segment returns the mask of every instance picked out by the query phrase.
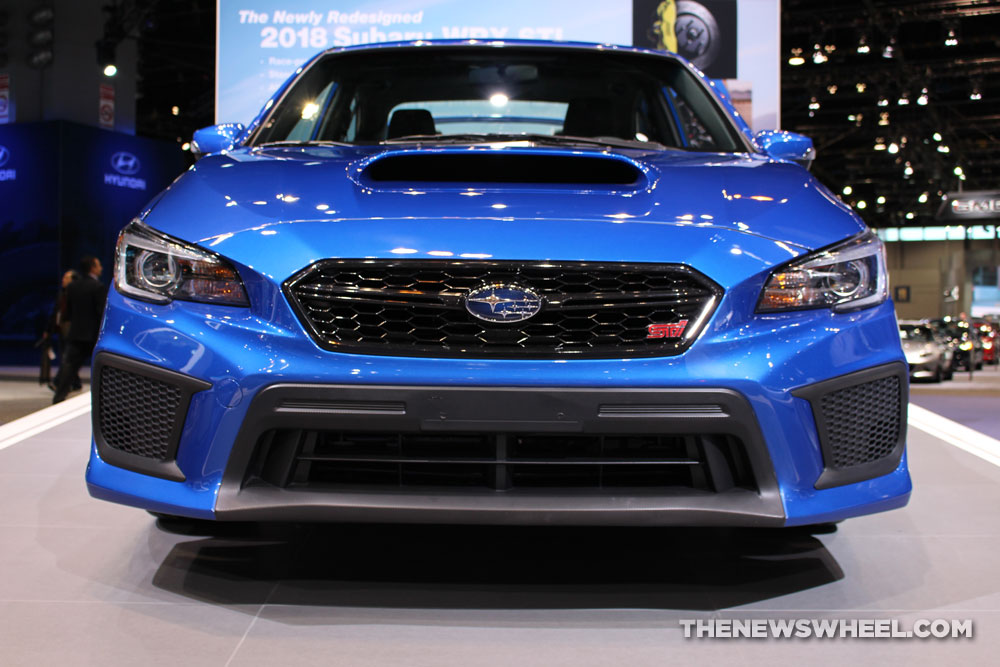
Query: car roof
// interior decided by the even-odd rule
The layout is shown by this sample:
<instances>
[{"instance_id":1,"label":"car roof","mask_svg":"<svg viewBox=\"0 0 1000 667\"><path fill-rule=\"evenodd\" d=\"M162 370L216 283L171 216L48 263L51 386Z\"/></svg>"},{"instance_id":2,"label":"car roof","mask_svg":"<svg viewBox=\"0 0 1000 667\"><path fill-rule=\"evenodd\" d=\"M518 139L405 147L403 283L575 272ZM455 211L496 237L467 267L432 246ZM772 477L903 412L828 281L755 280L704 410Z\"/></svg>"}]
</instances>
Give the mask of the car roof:
<instances>
[{"instance_id":1,"label":"car roof","mask_svg":"<svg viewBox=\"0 0 1000 667\"><path fill-rule=\"evenodd\" d=\"M464 48L476 48L489 47L493 48L520 47L542 48L555 50L570 51L615 52L641 54L678 60L687 63L688 61L676 53L646 48L605 43L577 41L561 41L506 39L430 39L371 43L329 48L321 53L326 54L365 51L377 51L389 49L407 49L435 47Z\"/></svg>"}]
</instances>

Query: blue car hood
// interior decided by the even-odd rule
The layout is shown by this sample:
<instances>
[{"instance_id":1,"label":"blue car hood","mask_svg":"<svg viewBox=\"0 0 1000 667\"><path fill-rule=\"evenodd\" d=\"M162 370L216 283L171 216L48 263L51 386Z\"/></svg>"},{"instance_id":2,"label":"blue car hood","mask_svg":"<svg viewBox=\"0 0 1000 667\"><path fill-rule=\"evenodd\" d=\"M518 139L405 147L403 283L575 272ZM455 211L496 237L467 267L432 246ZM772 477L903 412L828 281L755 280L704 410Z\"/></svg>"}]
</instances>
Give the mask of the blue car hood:
<instances>
[{"instance_id":1,"label":"blue car hood","mask_svg":"<svg viewBox=\"0 0 1000 667\"><path fill-rule=\"evenodd\" d=\"M723 285L861 232L865 224L801 167L755 155L711 154L678 151L574 150L514 144L436 148L307 146L239 150L205 158L175 182L144 214L147 224L176 237L202 245L279 281L322 258L475 258L684 263L698 267ZM376 182L366 176L376 162L401 156L464 155L527 155L542 160L552 156L611 161L635 170L638 177L634 185L608 184L429 182L418 171L413 181Z\"/></svg>"}]
</instances>

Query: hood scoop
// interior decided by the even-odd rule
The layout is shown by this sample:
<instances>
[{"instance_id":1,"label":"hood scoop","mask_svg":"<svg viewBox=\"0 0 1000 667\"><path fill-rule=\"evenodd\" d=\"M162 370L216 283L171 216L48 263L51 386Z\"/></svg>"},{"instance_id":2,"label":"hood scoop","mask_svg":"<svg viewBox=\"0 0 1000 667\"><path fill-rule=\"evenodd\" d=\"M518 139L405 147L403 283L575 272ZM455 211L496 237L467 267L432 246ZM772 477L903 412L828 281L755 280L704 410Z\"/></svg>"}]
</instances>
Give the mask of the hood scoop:
<instances>
[{"instance_id":1,"label":"hood scoop","mask_svg":"<svg viewBox=\"0 0 1000 667\"><path fill-rule=\"evenodd\" d=\"M389 154L374 160L363 170L362 178L375 187L423 183L449 184L456 187L474 184L579 185L614 188L624 186L633 188L645 183L645 177L642 171L630 161L613 157L543 153L511 153L491 151L464 151L460 152L433 152Z\"/></svg>"}]
</instances>

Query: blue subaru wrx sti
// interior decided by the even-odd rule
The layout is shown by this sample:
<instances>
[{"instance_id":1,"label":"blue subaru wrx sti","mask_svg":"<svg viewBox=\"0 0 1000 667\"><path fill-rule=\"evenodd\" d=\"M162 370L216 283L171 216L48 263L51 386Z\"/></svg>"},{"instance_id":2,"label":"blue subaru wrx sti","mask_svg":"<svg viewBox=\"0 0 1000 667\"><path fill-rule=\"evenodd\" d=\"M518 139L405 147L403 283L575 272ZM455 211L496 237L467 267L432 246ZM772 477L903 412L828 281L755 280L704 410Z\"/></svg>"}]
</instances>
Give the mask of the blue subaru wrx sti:
<instances>
[{"instance_id":1,"label":"blue subaru wrx sti","mask_svg":"<svg viewBox=\"0 0 1000 667\"><path fill-rule=\"evenodd\" d=\"M94 496L163 514L203 519L562 524L790 526L828 522L903 506L911 490L904 451L908 375L888 290L882 244L868 227L802 167L813 157L809 139L781 131L753 134L702 75L677 56L635 49L581 44L424 42L339 49L319 54L278 91L251 126L220 125L195 134L202 158L122 231L103 330L94 363L93 446L86 480Z\"/></svg>"}]
</instances>

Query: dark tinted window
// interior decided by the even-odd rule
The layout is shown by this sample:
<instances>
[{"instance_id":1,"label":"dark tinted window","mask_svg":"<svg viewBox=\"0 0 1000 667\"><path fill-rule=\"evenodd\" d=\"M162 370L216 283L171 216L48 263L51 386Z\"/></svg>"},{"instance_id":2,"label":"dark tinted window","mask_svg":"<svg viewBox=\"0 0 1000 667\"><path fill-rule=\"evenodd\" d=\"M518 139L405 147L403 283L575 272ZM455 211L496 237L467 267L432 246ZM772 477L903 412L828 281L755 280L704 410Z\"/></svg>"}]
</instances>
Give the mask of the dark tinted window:
<instances>
[{"instance_id":1,"label":"dark tinted window","mask_svg":"<svg viewBox=\"0 0 1000 667\"><path fill-rule=\"evenodd\" d=\"M634 54L513 48L456 49L425 48L331 55L316 63L296 82L255 137L254 144L276 141L330 141L365 144L423 136L488 135L531 135L601 137L675 148L725 152L746 150L734 126L695 76L675 60Z\"/></svg>"}]
</instances>

